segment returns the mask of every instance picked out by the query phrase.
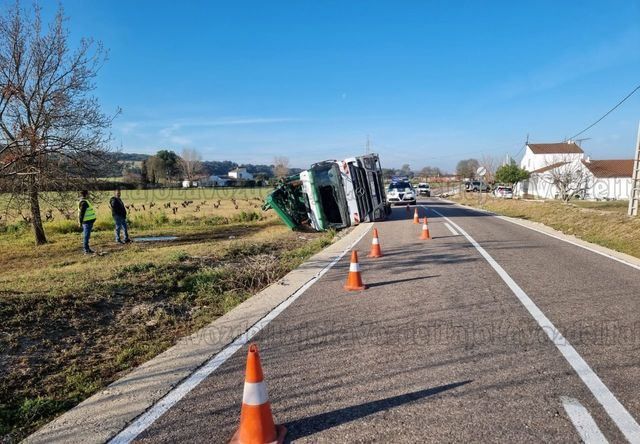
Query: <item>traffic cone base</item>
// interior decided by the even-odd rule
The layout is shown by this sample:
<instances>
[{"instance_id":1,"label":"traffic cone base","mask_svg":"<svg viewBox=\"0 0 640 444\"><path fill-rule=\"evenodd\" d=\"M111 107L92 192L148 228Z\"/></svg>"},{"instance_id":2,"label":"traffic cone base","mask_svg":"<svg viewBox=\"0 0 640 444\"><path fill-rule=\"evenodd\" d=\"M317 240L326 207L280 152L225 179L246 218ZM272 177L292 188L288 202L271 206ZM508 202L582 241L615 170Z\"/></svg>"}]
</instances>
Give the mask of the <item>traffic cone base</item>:
<instances>
[{"instance_id":1,"label":"traffic cone base","mask_svg":"<svg viewBox=\"0 0 640 444\"><path fill-rule=\"evenodd\" d=\"M348 278L346 284L344 285L344 289L350 291L357 291L364 290L368 287L364 285L362 281L358 259L357 253L354 249L352 252L351 258Z\"/></svg>"},{"instance_id":2,"label":"traffic cone base","mask_svg":"<svg viewBox=\"0 0 640 444\"><path fill-rule=\"evenodd\" d=\"M265 444L283 444L284 440L287 430L285 426L281 425L276 425L276 436L275 440L268 442L263 443ZM248 444L240 440L239 433L239 429L233 436L229 443L232 444Z\"/></svg>"},{"instance_id":3,"label":"traffic cone base","mask_svg":"<svg viewBox=\"0 0 640 444\"><path fill-rule=\"evenodd\" d=\"M369 255L367 256L370 258L379 258L383 256L380 245L379 240L378 232L376 228L373 229L373 234L371 250Z\"/></svg>"}]
</instances>

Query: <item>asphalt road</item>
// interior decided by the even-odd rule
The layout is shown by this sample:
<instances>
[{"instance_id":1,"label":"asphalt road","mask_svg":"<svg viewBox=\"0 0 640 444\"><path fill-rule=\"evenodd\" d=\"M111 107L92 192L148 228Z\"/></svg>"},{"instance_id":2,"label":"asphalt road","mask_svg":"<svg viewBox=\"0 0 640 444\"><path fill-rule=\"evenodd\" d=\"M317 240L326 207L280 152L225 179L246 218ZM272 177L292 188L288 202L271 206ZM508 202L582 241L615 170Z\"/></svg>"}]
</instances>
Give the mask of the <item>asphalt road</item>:
<instances>
[{"instance_id":1,"label":"asphalt road","mask_svg":"<svg viewBox=\"0 0 640 444\"><path fill-rule=\"evenodd\" d=\"M344 258L254 338L259 347L275 421L286 425L290 442L581 442L580 430L595 439L599 436L578 420L571 420L562 402L569 398L583 407L609 442L626 442L620 427L514 293L487 260L464 235L452 233L445 223L444 215L470 235L514 281L558 329L636 422L640 415L640 271L597 254L485 214L431 199L425 201L432 241L419 241L420 225L413 225L404 208L395 208L392 220L376 224L385 258L367 259L371 236L366 236L359 244L363 281L371 287L363 292L344 292L349 257ZM227 442L237 428L243 389L246 346L234 355L137 438L137 442Z\"/></svg>"}]
</instances>

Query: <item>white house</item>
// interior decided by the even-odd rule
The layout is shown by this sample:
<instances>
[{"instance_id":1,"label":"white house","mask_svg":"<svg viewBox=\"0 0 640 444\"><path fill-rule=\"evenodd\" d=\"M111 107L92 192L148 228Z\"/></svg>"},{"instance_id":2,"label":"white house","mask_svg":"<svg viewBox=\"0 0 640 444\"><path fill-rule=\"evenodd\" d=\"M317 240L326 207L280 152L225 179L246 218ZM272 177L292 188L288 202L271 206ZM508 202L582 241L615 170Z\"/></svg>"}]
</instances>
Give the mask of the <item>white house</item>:
<instances>
[{"instance_id":1,"label":"white house","mask_svg":"<svg viewBox=\"0 0 640 444\"><path fill-rule=\"evenodd\" d=\"M578 160L582 160L584 156L584 151L573 141L558 143L550 143L536 144L530 143L526 145L525 153L520 163L520 167L532 172L534 171L562 161L564 162Z\"/></svg>"},{"instance_id":2,"label":"white house","mask_svg":"<svg viewBox=\"0 0 640 444\"><path fill-rule=\"evenodd\" d=\"M212 175L209 179L209 183L213 186L218 187L223 187L228 185L229 179L226 175L221 177L216 175Z\"/></svg>"},{"instance_id":3,"label":"white house","mask_svg":"<svg viewBox=\"0 0 640 444\"><path fill-rule=\"evenodd\" d=\"M519 195L539 198L552 199L559 198L564 191L558 188L558 184L564 187L567 194L576 195L584 199L611 199L616 200L629 198L632 182L633 159L607 160L593 160L584 156L583 150L576 144L572 142L545 144L528 144L525 154L520 164L522 168L527 169L531 173L529 179L519 184L516 191Z\"/></svg>"},{"instance_id":4,"label":"white house","mask_svg":"<svg viewBox=\"0 0 640 444\"><path fill-rule=\"evenodd\" d=\"M253 174L249 173L246 168L242 167L239 167L232 170L228 173L229 177L232 178L240 180L252 180L254 179Z\"/></svg>"}]
</instances>

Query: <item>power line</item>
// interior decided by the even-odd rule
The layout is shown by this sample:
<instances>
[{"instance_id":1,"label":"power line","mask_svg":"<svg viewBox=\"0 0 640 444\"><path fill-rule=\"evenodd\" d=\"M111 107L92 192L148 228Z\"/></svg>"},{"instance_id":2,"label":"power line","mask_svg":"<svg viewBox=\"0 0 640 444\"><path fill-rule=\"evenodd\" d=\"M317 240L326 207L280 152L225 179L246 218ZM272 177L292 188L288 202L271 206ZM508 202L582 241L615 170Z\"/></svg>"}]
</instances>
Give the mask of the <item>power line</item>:
<instances>
[{"instance_id":1,"label":"power line","mask_svg":"<svg viewBox=\"0 0 640 444\"><path fill-rule=\"evenodd\" d=\"M639 85L633 90L619 102L612 108L608 111L601 117L593 123L583 130L568 139L572 140L590 129L600 122L621 105L636 92L640 89L640 85Z\"/></svg>"}]
</instances>

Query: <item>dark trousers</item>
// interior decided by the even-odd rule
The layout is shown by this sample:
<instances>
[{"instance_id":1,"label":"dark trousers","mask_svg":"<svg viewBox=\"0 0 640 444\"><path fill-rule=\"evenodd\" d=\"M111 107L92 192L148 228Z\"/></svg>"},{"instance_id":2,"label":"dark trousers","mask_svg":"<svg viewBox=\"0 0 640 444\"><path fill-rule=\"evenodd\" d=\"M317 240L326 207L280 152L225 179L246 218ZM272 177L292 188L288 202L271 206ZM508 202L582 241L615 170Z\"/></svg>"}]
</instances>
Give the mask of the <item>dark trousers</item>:
<instances>
[{"instance_id":1,"label":"dark trousers","mask_svg":"<svg viewBox=\"0 0 640 444\"><path fill-rule=\"evenodd\" d=\"M114 215L115 227L115 238L116 242L121 242L121 229L124 234L124 241L128 241L129 239L126 217Z\"/></svg>"},{"instance_id":2,"label":"dark trousers","mask_svg":"<svg viewBox=\"0 0 640 444\"><path fill-rule=\"evenodd\" d=\"M85 252L89 252L90 250L89 242L91 233L95 220L91 220L93 221L86 221L82 223L82 232L83 244L83 248Z\"/></svg>"}]
</instances>

